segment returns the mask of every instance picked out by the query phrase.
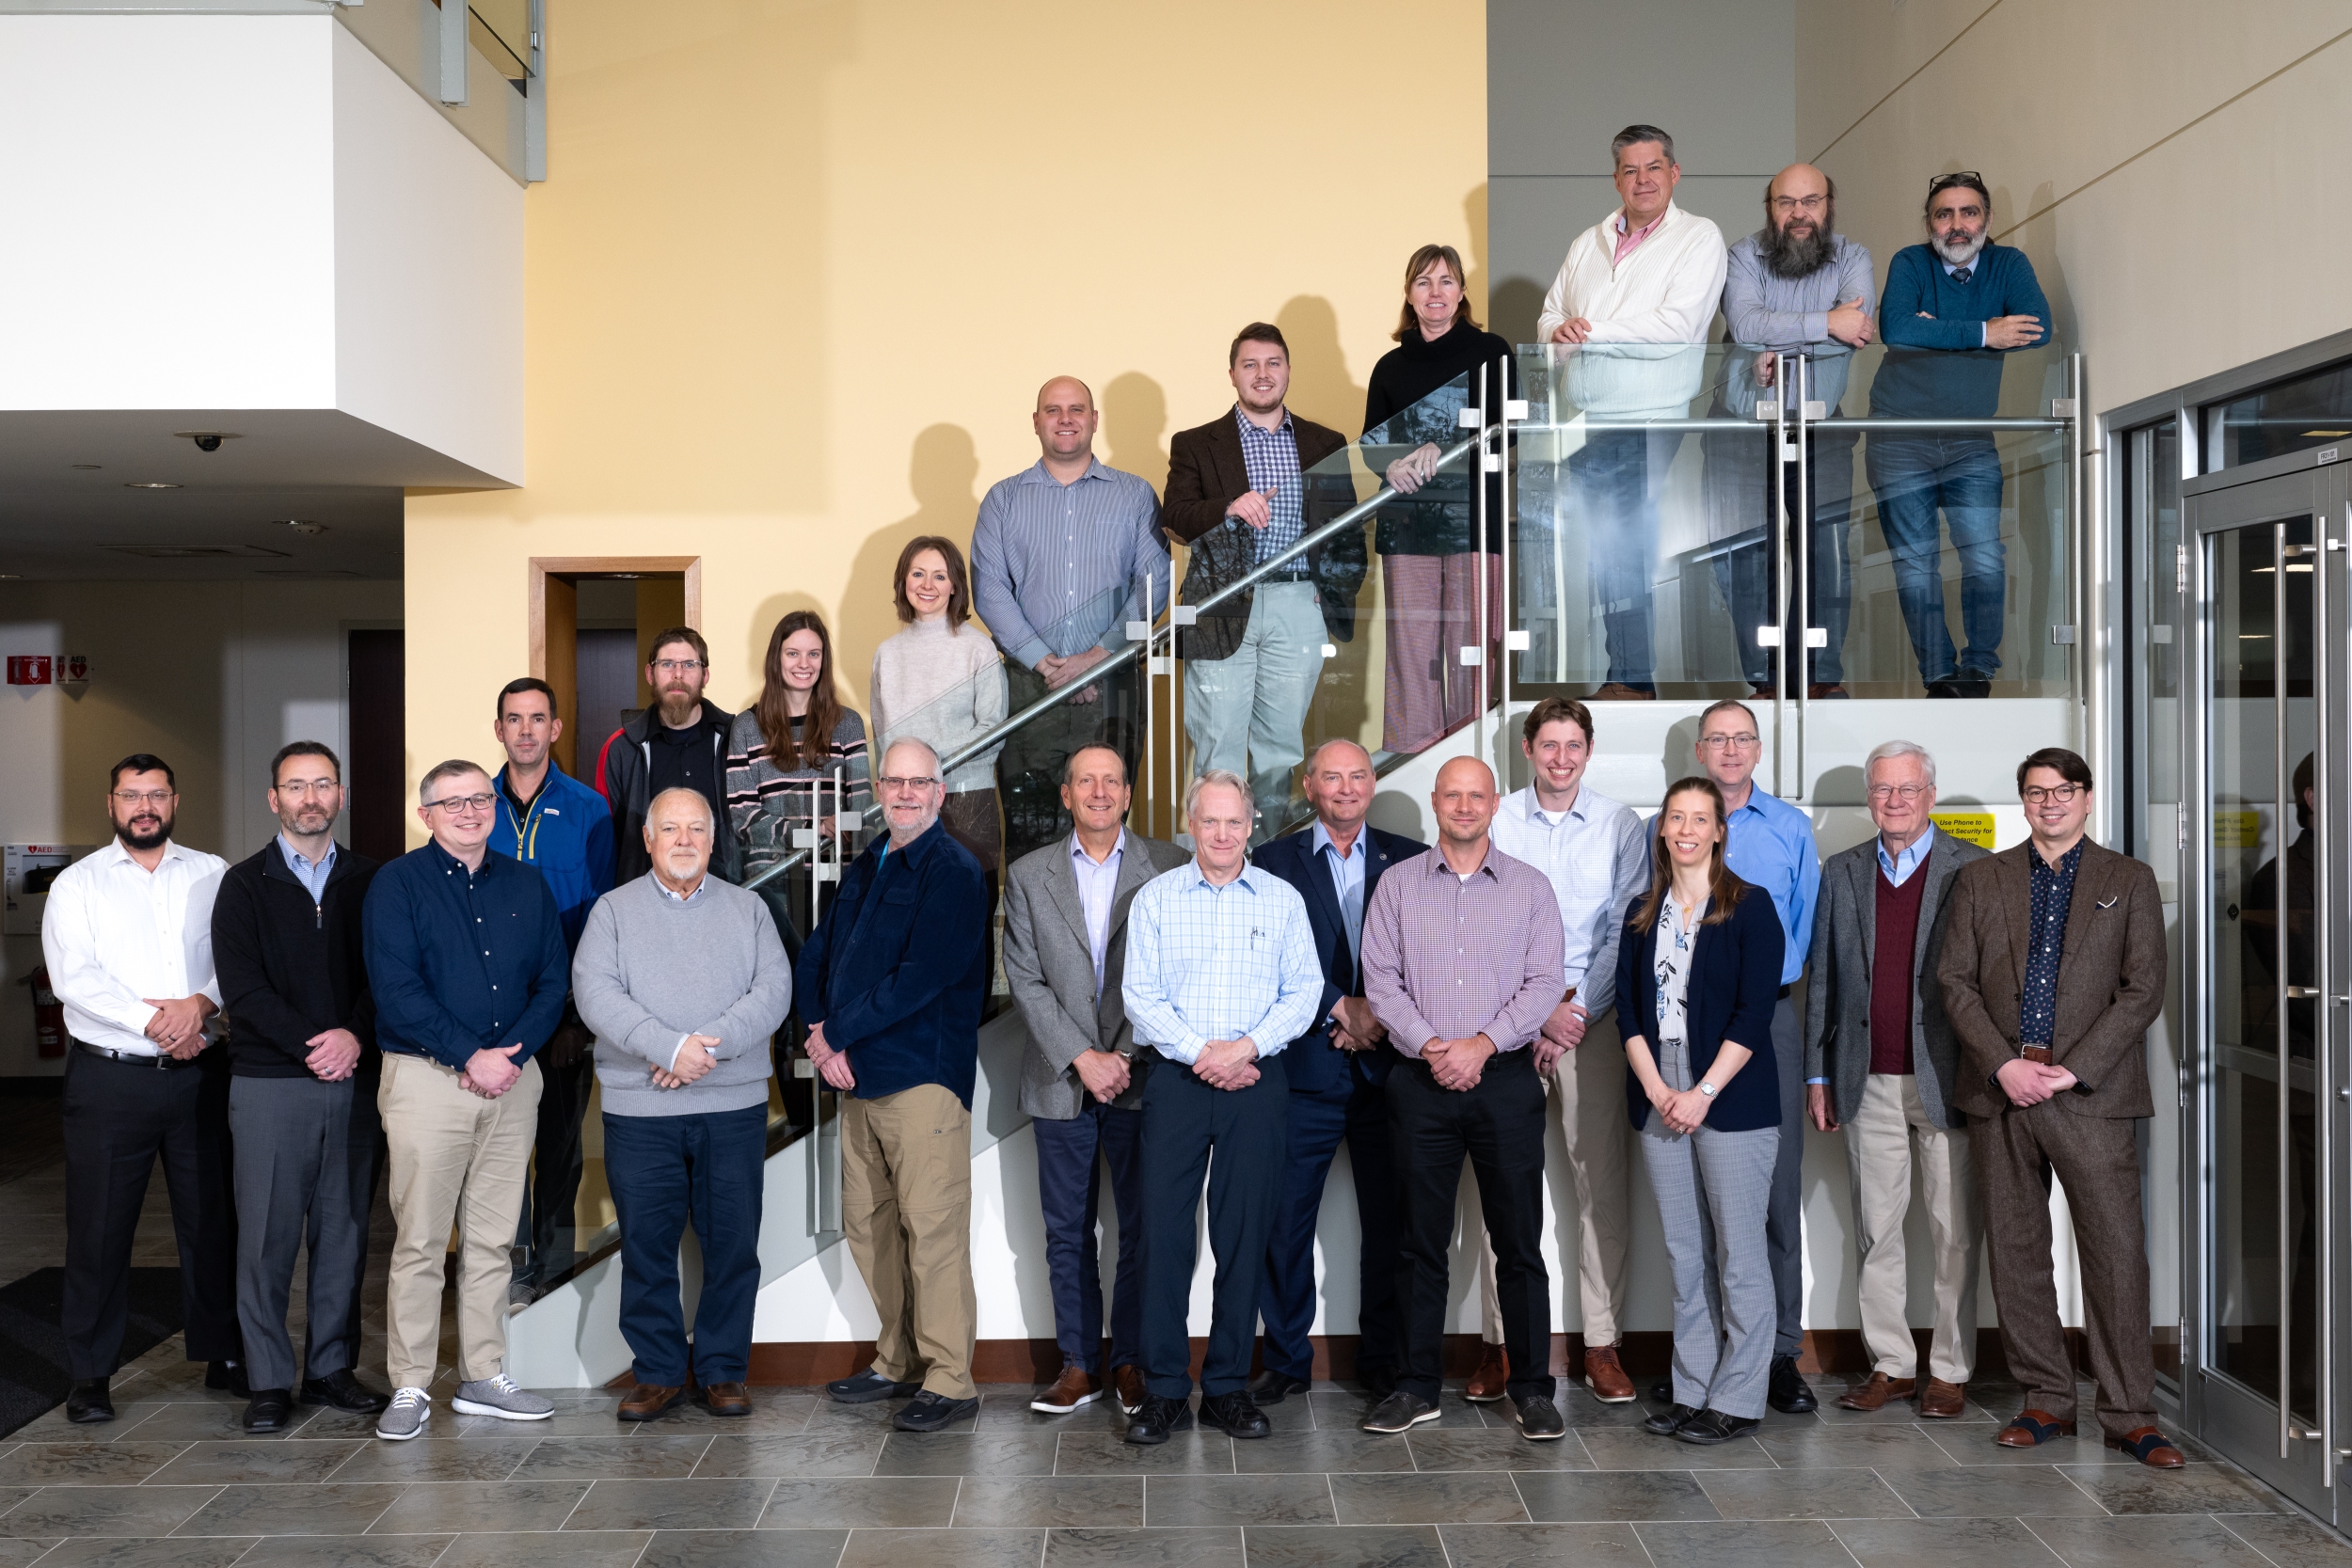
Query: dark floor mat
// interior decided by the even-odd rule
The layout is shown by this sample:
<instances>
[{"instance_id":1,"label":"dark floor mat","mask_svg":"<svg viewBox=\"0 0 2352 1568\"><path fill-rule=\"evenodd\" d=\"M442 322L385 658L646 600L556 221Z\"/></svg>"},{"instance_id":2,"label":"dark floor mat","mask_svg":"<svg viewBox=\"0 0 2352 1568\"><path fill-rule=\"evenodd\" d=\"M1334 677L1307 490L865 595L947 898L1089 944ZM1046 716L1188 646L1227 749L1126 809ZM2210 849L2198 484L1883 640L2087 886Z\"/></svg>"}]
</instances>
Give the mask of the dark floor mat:
<instances>
[{"instance_id":1,"label":"dark floor mat","mask_svg":"<svg viewBox=\"0 0 2352 1568\"><path fill-rule=\"evenodd\" d=\"M72 1389L65 1343L60 1327L64 1269L41 1268L0 1289L0 1437L4 1437L61 1403ZM180 1273L177 1267L135 1267L130 1270L128 1323L119 1360L126 1365L183 1328Z\"/></svg>"}]
</instances>

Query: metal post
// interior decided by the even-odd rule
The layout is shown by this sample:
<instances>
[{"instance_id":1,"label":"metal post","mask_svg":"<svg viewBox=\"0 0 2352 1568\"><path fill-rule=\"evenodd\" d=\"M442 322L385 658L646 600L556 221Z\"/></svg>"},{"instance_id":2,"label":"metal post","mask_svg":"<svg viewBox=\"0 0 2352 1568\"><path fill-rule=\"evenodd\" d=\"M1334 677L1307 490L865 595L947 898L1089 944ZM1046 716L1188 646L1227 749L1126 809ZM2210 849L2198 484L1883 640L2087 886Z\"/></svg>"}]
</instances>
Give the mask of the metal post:
<instances>
[{"instance_id":1,"label":"metal post","mask_svg":"<svg viewBox=\"0 0 2352 1568\"><path fill-rule=\"evenodd\" d=\"M1471 732L1478 754L1487 754L1486 722L1490 693L1488 661L1490 613L1486 562L1487 504L1486 476L1490 463L1500 461L1487 451L1487 412L1491 396L1489 378L1492 367L1482 362L1478 374L1479 398L1476 457L1471 467L1475 493L1472 552L1476 580L1475 649L1463 649L1463 655L1476 657L1476 708Z\"/></svg>"},{"instance_id":2,"label":"metal post","mask_svg":"<svg viewBox=\"0 0 2352 1568\"><path fill-rule=\"evenodd\" d=\"M1501 506L1498 523L1501 532L1497 578L1502 601L1497 608L1500 648L1495 674L1497 689L1495 747L1491 756L1501 794L1509 774L1507 756L1508 712L1510 701L1510 657L1515 649L1525 645L1525 633L1513 630L1511 611L1515 597L1511 553L1513 524L1510 480L1510 428L1514 407L1509 396L1511 360L1498 360L1499 396L1496 445Z\"/></svg>"},{"instance_id":3,"label":"metal post","mask_svg":"<svg viewBox=\"0 0 2352 1568\"><path fill-rule=\"evenodd\" d=\"M1809 424L1812 360L1802 353L1797 356L1795 386L1798 485L1795 607L1791 615L1801 632L1792 661L1789 650L1784 645L1782 659L1784 681L1792 685L1797 713L1795 742L1796 799L1804 799L1810 788L1806 764L1806 731L1809 716L1810 653L1819 634L1826 644L1826 631L1812 626L1811 566L1815 536Z\"/></svg>"},{"instance_id":4,"label":"metal post","mask_svg":"<svg viewBox=\"0 0 2352 1568\"><path fill-rule=\"evenodd\" d=\"M2315 1284L2316 1383L2323 1489L2332 1489L2338 1458L2335 1437L2333 1243L2333 1024L2336 1003L2333 988L2334 892L2328 872L2335 858L2328 816L2334 797L2329 754L2335 722L2329 707L2332 687L2330 658L2336 641L2328 636L2331 597L2327 585L2336 541L2329 537L2328 515L2315 515L2312 581L2314 641L2314 799L2320 809L2311 830L2321 834L2313 871L2313 1059Z\"/></svg>"},{"instance_id":5,"label":"metal post","mask_svg":"<svg viewBox=\"0 0 2352 1568\"><path fill-rule=\"evenodd\" d=\"M1789 531L1786 472L1788 448L1787 390L1795 356L1777 353L1772 388L1772 450L1770 460L1773 503L1773 540L1767 568L1768 581L1784 587ZM1772 609L1772 639L1767 644L1761 626L1755 630L1759 644L1776 646L1772 689L1773 733L1772 794L1783 797L1783 761L1787 735L1786 713L1789 619L1787 594L1775 592Z\"/></svg>"},{"instance_id":6,"label":"metal post","mask_svg":"<svg viewBox=\"0 0 2352 1568\"><path fill-rule=\"evenodd\" d=\"M1141 601L1144 611L1142 673L1143 702L1143 742L1144 816L1148 832L1152 813L1150 801L1150 782L1154 777L1155 739L1153 731L1155 670L1156 661L1152 650L1154 623L1156 618L1152 583L1147 570L1141 577ZM1108 700L1109 691L1106 686L1104 697ZM1131 640L1134 628L1129 627Z\"/></svg>"},{"instance_id":7,"label":"metal post","mask_svg":"<svg viewBox=\"0 0 2352 1568\"><path fill-rule=\"evenodd\" d=\"M439 55L439 99L445 105L456 106L468 103L469 6L466 0L439 0L440 10L438 31Z\"/></svg>"},{"instance_id":8,"label":"metal post","mask_svg":"<svg viewBox=\"0 0 2352 1568\"><path fill-rule=\"evenodd\" d=\"M545 53L545 0L528 0L528 78L524 109L526 182L544 182L547 177L547 96Z\"/></svg>"},{"instance_id":9,"label":"metal post","mask_svg":"<svg viewBox=\"0 0 2352 1568\"><path fill-rule=\"evenodd\" d=\"M2280 1335L2278 1346L2278 1457L2289 1459L2293 1434L2291 1402L2291 1275L2293 1258L2290 1218L2291 1190L2290 1047L2289 882L2286 853L2291 786L2287 760L2287 525L2274 523L2272 662L2273 666L2274 860L2277 872L2274 897L2274 972L2276 978L2276 1166Z\"/></svg>"}]
</instances>

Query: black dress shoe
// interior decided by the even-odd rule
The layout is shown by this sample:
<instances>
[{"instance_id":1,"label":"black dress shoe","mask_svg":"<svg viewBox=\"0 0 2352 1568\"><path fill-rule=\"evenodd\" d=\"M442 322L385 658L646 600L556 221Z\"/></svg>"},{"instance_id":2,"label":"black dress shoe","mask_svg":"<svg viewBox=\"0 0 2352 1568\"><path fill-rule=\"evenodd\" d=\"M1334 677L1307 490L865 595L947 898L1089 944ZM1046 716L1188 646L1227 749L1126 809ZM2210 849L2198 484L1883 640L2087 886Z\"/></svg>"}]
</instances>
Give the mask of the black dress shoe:
<instances>
[{"instance_id":1,"label":"black dress shoe","mask_svg":"<svg viewBox=\"0 0 2352 1568\"><path fill-rule=\"evenodd\" d=\"M1964 667L1956 672L1952 683L1961 698L1988 699L1993 677L1990 673Z\"/></svg>"},{"instance_id":2,"label":"black dress shoe","mask_svg":"<svg viewBox=\"0 0 2352 1568\"><path fill-rule=\"evenodd\" d=\"M1257 1405L1277 1405L1292 1395L1303 1395L1310 1391L1311 1383L1269 1369L1263 1371L1248 1384L1248 1392Z\"/></svg>"},{"instance_id":3,"label":"black dress shoe","mask_svg":"<svg viewBox=\"0 0 2352 1568\"><path fill-rule=\"evenodd\" d=\"M1141 1406L1134 1415L1124 1433L1124 1439L1127 1443L1148 1446L1165 1444L1173 1433L1191 1429L1194 1424L1193 1413L1188 1401L1148 1394Z\"/></svg>"},{"instance_id":4,"label":"black dress shoe","mask_svg":"<svg viewBox=\"0 0 2352 1568\"><path fill-rule=\"evenodd\" d=\"M912 1397L921 1389L920 1382L897 1383L883 1377L870 1368L850 1377L830 1383L826 1386L827 1393L834 1402L850 1404L863 1404L892 1399Z\"/></svg>"},{"instance_id":5,"label":"black dress shoe","mask_svg":"<svg viewBox=\"0 0 2352 1568\"><path fill-rule=\"evenodd\" d=\"M72 1385L65 1406L68 1421L77 1424L91 1424L110 1421L116 1418L107 1378L96 1378L78 1381Z\"/></svg>"},{"instance_id":6,"label":"black dress shoe","mask_svg":"<svg viewBox=\"0 0 2352 1568\"><path fill-rule=\"evenodd\" d=\"M1565 1434L1565 1421L1554 1402L1547 1396L1534 1395L1513 1402L1522 1436L1528 1440L1540 1441L1559 1439Z\"/></svg>"},{"instance_id":7,"label":"black dress shoe","mask_svg":"<svg viewBox=\"0 0 2352 1568\"><path fill-rule=\"evenodd\" d=\"M1752 1434L1760 1428L1760 1419L1753 1418L1735 1418L1708 1407L1697 1413L1671 1433L1677 1440L1702 1446L1713 1446Z\"/></svg>"},{"instance_id":8,"label":"black dress shoe","mask_svg":"<svg viewBox=\"0 0 2352 1568\"><path fill-rule=\"evenodd\" d=\"M1668 1436L1676 1435L1683 1425L1701 1413L1695 1408L1682 1403L1671 1403L1666 1410L1653 1414L1643 1424L1645 1431L1656 1435Z\"/></svg>"},{"instance_id":9,"label":"black dress shoe","mask_svg":"<svg viewBox=\"0 0 2352 1568\"><path fill-rule=\"evenodd\" d=\"M1383 1434L1402 1433L1416 1425L1439 1419L1441 1413L1437 1405L1407 1390L1396 1389L1379 1402L1367 1415L1360 1424L1362 1431Z\"/></svg>"},{"instance_id":10,"label":"black dress shoe","mask_svg":"<svg viewBox=\"0 0 2352 1568\"><path fill-rule=\"evenodd\" d=\"M294 1402L291 1389L264 1389L254 1391L241 1418L242 1428L247 1433L262 1433L281 1432L290 1424Z\"/></svg>"},{"instance_id":11,"label":"black dress shoe","mask_svg":"<svg viewBox=\"0 0 2352 1568\"><path fill-rule=\"evenodd\" d=\"M360 1382L350 1369L342 1369L323 1377L306 1379L300 1392L301 1402L326 1405L347 1412L373 1416L385 1411L389 1402L387 1395L379 1393Z\"/></svg>"},{"instance_id":12,"label":"black dress shoe","mask_svg":"<svg viewBox=\"0 0 2352 1568\"><path fill-rule=\"evenodd\" d=\"M1271 1423L1245 1388L1225 1395L1202 1398L1199 1418L1200 1426L1224 1432L1231 1437L1242 1439L1264 1438L1271 1433Z\"/></svg>"},{"instance_id":13,"label":"black dress shoe","mask_svg":"<svg viewBox=\"0 0 2352 1568\"><path fill-rule=\"evenodd\" d=\"M204 1384L207 1388L227 1391L240 1397L249 1398L252 1394L244 1366L238 1362L227 1360L214 1360L207 1363Z\"/></svg>"},{"instance_id":14,"label":"black dress shoe","mask_svg":"<svg viewBox=\"0 0 2352 1568\"><path fill-rule=\"evenodd\" d=\"M1660 1404L1673 1404L1673 1382L1670 1377L1660 1379L1651 1386L1649 1391L1649 1402Z\"/></svg>"},{"instance_id":15,"label":"black dress shoe","mask_svg":"<svg viewBox=\"0 0 2352 1568\"><path fill-rule=\"evenodd\" d=\"M954 1399L923 1389L894 1416L892 1424L897 1430L913 1433L934 1433L977 1413L979 1402L977 1398Z\"/></svg>"},{"instance_id":16,"label":"black dress shoe","mask_svg":"<svg viewBox=\"0 0 2352 1568\"><path fill-rule=\"evenodd\" d=\"M1947 678L1925 682L1925 695L1931 699L1957 699L1964 695L1956 680Z\"/></svg>"},{"instance_id":17,"label":"black dress shoe","mask_svg":"<svg viewBox=\"0 0 2352 1568\"><path fill-rule=\"evenodd\" d=\"M1795 1355L1773 1356L1770 1367L1768 1399L1771 1407L1785 1414L1802 1414L1813 1412L1818 1408L1818 1400L1798 1370Z\"/></svg>"}]
</instances>

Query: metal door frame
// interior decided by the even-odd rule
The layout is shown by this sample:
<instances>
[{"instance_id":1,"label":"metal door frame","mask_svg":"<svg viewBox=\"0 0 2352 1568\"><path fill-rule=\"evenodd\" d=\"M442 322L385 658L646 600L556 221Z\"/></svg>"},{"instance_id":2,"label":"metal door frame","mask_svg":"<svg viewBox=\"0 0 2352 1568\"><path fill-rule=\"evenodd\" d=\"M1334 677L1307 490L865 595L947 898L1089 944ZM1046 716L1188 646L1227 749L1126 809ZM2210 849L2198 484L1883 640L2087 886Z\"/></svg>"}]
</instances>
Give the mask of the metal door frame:
<instances>
[{"instance_id":1,"label":"metal door frame","mask_svg":"<svg viewBox=\"0 0 2352 1568\"><path fill-rule=\"evenodd\" d=\"M2195 1435L2331 1524L2352 1515L2334 1481L2348 1433L2335 1370L2346 1343L2345 1208L2335 1200L2337 1151L2347 1148L2344 1047L2352 1022L2347 1016L2346 890L2345 718L2347 610L2352 610L2350 484L2328 448L2289 470L2255 477L2229 469L2183 482L2181 542L2186 547L2189 592L2183 617L2181 801L2182 1042L2188 1085L2183 1114L2181 1400L2185 1423ZM2212 1217L2218 1077L2212 1059L2213 1003L2206 981L2209 953L2217 937L2209 905L2214 886L2214 786L2208 743L2217 605L2209 546L2226 532L2312 518L2313 619L2319 636L2313 686L2316 823L2321 835L2314 908L2318 1035L2312 1061L2319 1109L2314 1167L2318 1429L2292 1425L2278 1402L2210 1365L2208 1293L2216 1252ZM2285 764L2278 763L2278 850L2283 862L2291 787ZM2290 1291L2280 1294L2282 1388L2293 1317ZM2283 747L2286 687L2281 665L2276 703L2278 746ZM2282 1196L2289 1177L2290 1143L2282 1137L2276 1151ZM2289 1103L2282 1076L2279 1100L2282 1122ZM2281 1283L2291 1252L2281 1238ZM2289 881L2282 863L2278 880L2282 899Z\"/></svg>"}]
</instances>

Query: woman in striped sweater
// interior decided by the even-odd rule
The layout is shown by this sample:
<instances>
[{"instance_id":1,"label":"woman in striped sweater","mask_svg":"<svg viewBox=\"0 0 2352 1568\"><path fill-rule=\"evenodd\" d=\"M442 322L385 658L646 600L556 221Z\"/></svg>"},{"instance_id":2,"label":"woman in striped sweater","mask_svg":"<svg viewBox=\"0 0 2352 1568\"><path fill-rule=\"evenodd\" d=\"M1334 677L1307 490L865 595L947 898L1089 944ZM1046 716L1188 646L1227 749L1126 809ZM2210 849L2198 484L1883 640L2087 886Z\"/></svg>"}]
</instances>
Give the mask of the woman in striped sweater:
<instances>
[{"instance_id":1,"label":"woman in striped sweater","mask_svg":"<svg viewBox=\"0 0 2352 1568\"><path fill-rule=\"evenodd\" d=\"M763 688L755 704L735 720L729 748L725 798L744 877L748 879L792 851L792 830L814 825L830 834L832 811L865 811L869 798L866 730L861 715L842 705L835 691L830 638L821 617L812 611L792 611L776 623L766 655ZM836 806L835 779L841 784Z\"/></svg>"}]
</instances>

